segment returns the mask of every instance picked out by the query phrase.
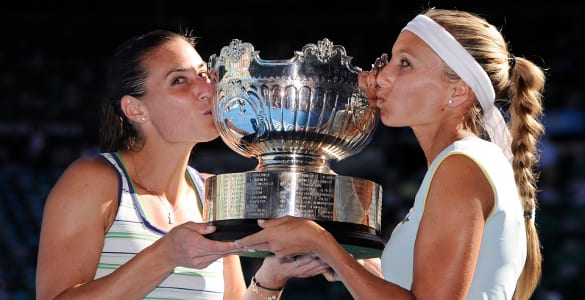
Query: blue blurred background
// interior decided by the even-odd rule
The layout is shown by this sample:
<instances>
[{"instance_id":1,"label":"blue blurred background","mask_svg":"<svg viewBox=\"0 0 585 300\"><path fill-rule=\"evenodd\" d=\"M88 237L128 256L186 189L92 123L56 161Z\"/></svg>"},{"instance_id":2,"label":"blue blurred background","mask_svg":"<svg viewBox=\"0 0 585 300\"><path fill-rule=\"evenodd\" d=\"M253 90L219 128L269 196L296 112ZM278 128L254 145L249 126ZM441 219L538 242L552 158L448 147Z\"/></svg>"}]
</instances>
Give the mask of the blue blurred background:
<instances>
[{"instance_id":1,"label":"blue blurred background","mask_svg":"<svg viewBox=\"0 0 585 300\"><path fill-rule=\"evenodd\" d=\"M132 35L158 28L177 30L188 28L200 37L198 51L204 58L217 53L234 38L252 43L263 59L288 59L306 43L314 43L325 37L345 47L353 65L366 69L383 51L388 53L399 31L415 14L428 7L465 9L479 13L502 29L515 55L529 58L547 70L548 81L545 93L545 135L540 144L541 149L539 207L536 218L544 251L543 278L533 299L578 299L585 291L585 119L584 84L583 80L584 4L562 0L553 2L511 1L402 1L366 0L342 2L226 1L83 1L73 2L55 1L11 3L4 1L0 10L0 214L0 299L34 299L34 281L39 233L44 201L50 189L67 165L79 156L97 152L98 104L102 94L105 60L116 45ZM380 127L365 151L332 165L339 174L370 179L384 185L383 234L386 239L395 223L402 218L411 203L425 170L425 160L409 129ZM251 170L257 162L234 154L219 140L195 148L192 164L204 172L235 172ZM328 283L321 276L309 279L295 279L288 284L283 299L352 299L341 283ZM247 280L251 277L260 261L254 258L243 258Z\"/></svg>"}]
</instances>

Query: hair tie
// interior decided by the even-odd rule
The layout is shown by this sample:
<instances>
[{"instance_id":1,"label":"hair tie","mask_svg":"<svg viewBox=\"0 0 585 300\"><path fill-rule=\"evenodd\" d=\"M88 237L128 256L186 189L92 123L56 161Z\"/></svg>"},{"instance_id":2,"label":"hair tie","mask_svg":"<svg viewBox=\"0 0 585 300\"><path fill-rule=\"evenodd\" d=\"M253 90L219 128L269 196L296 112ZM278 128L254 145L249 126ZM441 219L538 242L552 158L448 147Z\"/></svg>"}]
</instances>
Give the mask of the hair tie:
<instances>
[{"instance_id":1,"label":"hair tie","mask_svg":"<svg viewBox=\"0 0 585 300\"><path fill-rule=\"evenodd\" d=\"M510 52L508 59L509 69L510 75L515 66L516 62L516 60L515 56L511 53Z\"/></svg>"}]
</instances>

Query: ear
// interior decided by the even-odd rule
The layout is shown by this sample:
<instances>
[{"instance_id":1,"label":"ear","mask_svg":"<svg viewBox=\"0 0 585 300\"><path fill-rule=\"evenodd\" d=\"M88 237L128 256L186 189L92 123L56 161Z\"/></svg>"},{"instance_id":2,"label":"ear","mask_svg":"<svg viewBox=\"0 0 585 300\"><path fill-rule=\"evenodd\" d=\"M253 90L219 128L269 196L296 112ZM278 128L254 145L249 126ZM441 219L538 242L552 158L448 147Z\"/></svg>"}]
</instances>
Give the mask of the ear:
<instances>
[{"instance_id":1,"label":"ear","mask_svg":"<svg viewBox=\"0 0 585 300\"><path fill-rule=\"evenodd\" d=\"M474 101L475 95L470 87L462 80L458 80L452 87L451 98L452 100L449 105L454 107L461 105L470 101Z\"/></svg>"},{"instance_id":2,"label":"ear","mask_svg":"<svg viewBox=\"0 0 585 300\"><path fill-rule=\"evenodd\" d=\"M147 110L142 101L134 97L129 95L124 95L121 100L121 108L123 112L130 121L138 123L144 123L148 118Z\"/></svg>"}]
</instances>

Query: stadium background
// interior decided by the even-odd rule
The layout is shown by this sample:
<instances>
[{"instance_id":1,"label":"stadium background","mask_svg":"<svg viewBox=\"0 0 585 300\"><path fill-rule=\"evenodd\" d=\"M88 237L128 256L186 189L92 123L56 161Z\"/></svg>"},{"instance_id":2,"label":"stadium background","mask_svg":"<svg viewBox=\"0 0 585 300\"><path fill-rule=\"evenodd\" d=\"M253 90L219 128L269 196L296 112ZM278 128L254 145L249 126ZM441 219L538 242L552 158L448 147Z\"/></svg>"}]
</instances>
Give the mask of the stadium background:
<instances>
[{"instance_id":1,"label":"stadium background","mask_svg":"<svg viewBox=\"0 0 585 300\"><path fill-rule=\"evenodd\" d=\"M456 8L475 11L502 28L514 55L527 57L547 69L548 81L545 93L545 117L546 133L541 142L540 187L537 221L544 252L543 278L533 299L577 299L585 290L585 154L585 111L583 75L583 32L584 4L565 1L544 2L522 1L386 1L382 0L289 2L283 1L146 1L30 1L14 3L2 2L0 9L0 258L0 299L34 299L34 281L39 230L45 197L65 167L75 158L97 151L98 105L103 90L104 62L115 46L130 36L157 28L177 30L192 29L199 38L198 52L205 58L217 53L234 38L252 43L263 59L286 59L307 43L313 43L325 37L345 47L353 65L366 69L383 52L388 52L400 29L418 12L427 7ZM378 127L372 142L360 153L332 166L340 174L371 179L384 186L383 226L384 238L409 207L425 169L423 156L409 129ZM219 140L195 148L192 164L204 172L247 171L255 166L256 160L243 158L232 152ZM295 279L288 284L283 299L352 299L342 285L317 277L309 279ZM259 263L258 259L244 258L246 278L250 278Z\"/></svg>"}]
</instances>

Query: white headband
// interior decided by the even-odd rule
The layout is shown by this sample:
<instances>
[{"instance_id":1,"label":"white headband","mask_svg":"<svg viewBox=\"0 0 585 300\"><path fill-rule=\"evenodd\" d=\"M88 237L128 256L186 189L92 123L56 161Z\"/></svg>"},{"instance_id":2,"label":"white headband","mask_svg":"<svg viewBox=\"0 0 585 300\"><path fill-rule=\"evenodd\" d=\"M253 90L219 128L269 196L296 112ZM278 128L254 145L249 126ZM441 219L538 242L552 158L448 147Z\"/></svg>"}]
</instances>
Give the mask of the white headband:
<instances>
[{"instance_id":1,"label":"white headband","mask_svg":"<svg viewBox=\"0 0 585 300\"><path fill-rule=\"evenodd\" d=\"M486 130L491 140L501 148L510 162L513 156L511 152L511 137L505 121L499 110L494 105L495 97L495 93L491 82L486 72L464 47L447 31L432 19L424 15L418 15L405 26L402 30L407 30L413 33L423 40L474 92L483 110L484 121Z\"/></svg>"}]
</instances>

